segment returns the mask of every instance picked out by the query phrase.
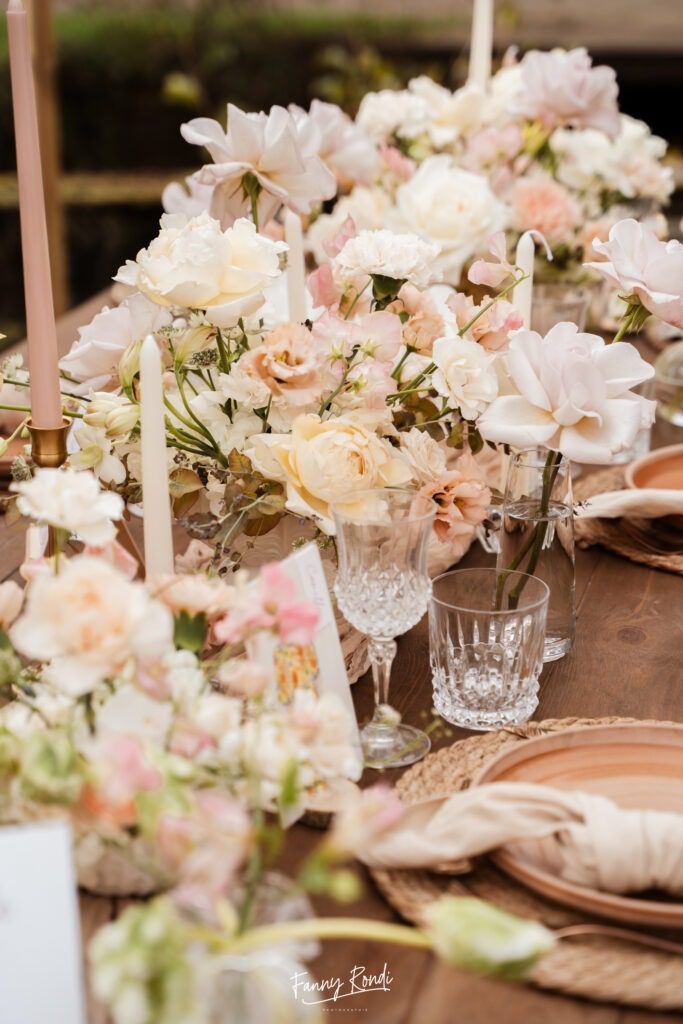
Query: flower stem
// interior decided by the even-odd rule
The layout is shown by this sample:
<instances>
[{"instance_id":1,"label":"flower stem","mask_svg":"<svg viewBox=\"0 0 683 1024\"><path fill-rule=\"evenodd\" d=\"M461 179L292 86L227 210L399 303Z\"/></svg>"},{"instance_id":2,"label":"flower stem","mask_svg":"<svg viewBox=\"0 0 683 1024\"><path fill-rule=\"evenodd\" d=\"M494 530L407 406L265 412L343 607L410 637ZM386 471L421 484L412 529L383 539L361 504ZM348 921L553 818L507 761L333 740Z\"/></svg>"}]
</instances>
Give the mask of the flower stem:
<instances>
[{"instance_id":1,"label":"flower stem","mask_svg":"<svg viewBox=\"0 0 683 1024\"><path fill-rule=\"evenodd\" d=\"M317 938L360 939L424 949L431 949L431 943L426 934L412 927L370 920L340 917L302 920L262 926L251 930L226 944L224 952L232 954L243 954L282 942Z\"/></svg>"}]
</instances>

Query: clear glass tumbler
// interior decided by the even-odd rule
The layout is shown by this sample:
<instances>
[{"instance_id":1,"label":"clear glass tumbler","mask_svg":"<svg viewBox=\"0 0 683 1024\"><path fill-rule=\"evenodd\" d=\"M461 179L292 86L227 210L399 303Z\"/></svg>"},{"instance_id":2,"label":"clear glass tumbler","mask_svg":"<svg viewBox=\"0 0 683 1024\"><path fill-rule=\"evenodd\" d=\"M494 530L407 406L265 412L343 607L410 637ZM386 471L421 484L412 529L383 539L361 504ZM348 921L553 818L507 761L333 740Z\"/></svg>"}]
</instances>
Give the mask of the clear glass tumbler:
<instances>
[{"instance_id":1,"label":"clear glass tumbler","mask_svg":"<svg viewBox=\"0 0 683 1024\"><path fill-rule=\"evenodd\" d=\"M499 572L517 571L539 577L550 586L544 661L552 661L563 657L572 647L575 634L575 554L571 463L559 453L533 447L516 454L510 464L505 491L497 568ZM515 600L517 591L512 589L508 600Z\"/></svg>"},{"instance_id":2,"label":"clear glass tumbler","mask_svg":"<svg viewBox=\"0 0 683 1024\"><path fill-rule=\"evenodd\" d=\"M339 566L334 589L340 609L350 624L368 636L375 693L375 710L372 720L360 731L366 766L377 768L399 767L417 762L431 749L427 734L400 722L400 716L388 703L390 672L397 648L395 638L416 625L426 612L431 592L431 582L427 568L427 551L435 510L434 504L418 496L415 492L399 489L380 489L353 495L334 506Z\"/></svg>"},{"instance_id":3,"label":"clear glass tumbler","mask_svg":"<svg viewBox=\"0 0 683 1024\"><path fill-rule=\"evenodd\" d=\"M555 283L553 284L539 284L534 287L531 314L531 329L544 336L552 327L561 322L575 323L582 332L585 328L591 295L588 289L578 286Z\"/></svg>"},{"instance_id":4,"label":"clear glass tumbler","mask_svg":"<svg viewBox=\"0 0 683 1024\"><path fill-rule=\"evenodd\" d=\"M549 587L536 577L514 572L506 576L501 593L499 589L500 576L495 568L453 570L435 578L429 611L430 657L434 690L434 706L442 717L453 724L473 730L493 730L528 721L538 704L538 681L543 664L545 626L549 595ZM520 591L518 599L509 607L509 597L515 589Z\"/></svg>"}]
</instances>

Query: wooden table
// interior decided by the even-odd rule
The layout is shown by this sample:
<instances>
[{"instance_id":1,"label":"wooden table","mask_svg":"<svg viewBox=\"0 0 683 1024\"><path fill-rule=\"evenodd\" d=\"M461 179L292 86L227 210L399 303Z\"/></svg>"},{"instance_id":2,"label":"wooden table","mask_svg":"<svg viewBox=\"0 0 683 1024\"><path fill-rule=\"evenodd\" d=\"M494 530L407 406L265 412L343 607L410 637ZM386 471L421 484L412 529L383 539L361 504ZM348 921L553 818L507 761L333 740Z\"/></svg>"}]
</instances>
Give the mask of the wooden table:
<instances>
[{"instance_id":1,"label":"wooden table","mask_svg":"<svg viewBox=\"0 0 683 1024\"><path fill-rule=\"evenodd\" d=\"M577 552L577 641L570 655L544 669L537 718L625 716L683 721L683 690L681 672L683 649L683 581L678 576L641 567L599 549ZM368 974L379 974L386 962L391 979L389 989L329 1005L329 1017L389 1024L494 1024L499 1020L514 1024L651 1024L655 1021L680 1019L679 1015L647 1012L582 1002L528 988L476 977L443 965L431 954L395 947L382 948L371 942L339 941L327 943L321 955L309 967L316 978L340 977L346 980L354 966L364 966ZM432 701L427 632L425 620L400 640L390 696L408 723L418 724ZM316 900L317 911L392 921L398 918L366 877L366 893L357 904L340 908L327 900ZM14 575L23 555L23 525L0 525L0 576L4 579ZM118 902L83 894L81 901L84 945L101 925L120 912ZM320 838L320 834L304 826L292 828L284 855L284 870L293 869ZM106 297L104 293L60 320L60 348L66 351L76 335L75 327L87 323ZM367 676L353 688L359 720L366 720L372 709L372 686ZM654 442L659 445L682 440L674 428L658 423ZM490 560L476 544L461 565L484 565ZM89 1024L104 1024L106 1018L101 1009L91 1003ZM456 729L447 744L469 733ZM368 782L379 775L366 772Z\"/></svg>"}]
</instances>

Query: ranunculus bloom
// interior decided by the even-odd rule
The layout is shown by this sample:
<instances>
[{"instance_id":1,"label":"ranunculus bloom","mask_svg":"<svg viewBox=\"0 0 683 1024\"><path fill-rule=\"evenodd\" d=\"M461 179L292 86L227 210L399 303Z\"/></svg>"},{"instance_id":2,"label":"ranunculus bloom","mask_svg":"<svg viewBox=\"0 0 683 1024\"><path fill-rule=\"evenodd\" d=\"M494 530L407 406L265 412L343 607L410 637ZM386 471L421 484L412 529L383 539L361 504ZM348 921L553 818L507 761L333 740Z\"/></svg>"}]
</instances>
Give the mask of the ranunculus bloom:
<instances>
[{"instance_id":1,"label":"ranunculus bloom","mask_svg":"<svg viewBox=\"0 0 683 1024\"><path fill-rule=\"evenodd\" d=\"M337 417L322 421L316 415L304 415L295 420L290 434L256 434L251 440L253 446L247 453L255 467L267 477L285 483L287 488L287 507L292 513L315 519L325 533L332 535L335 531L330 505L353 492L358 508L362 509L363 491L384 486L401 486L411 480L410 468L392 446L363 425L349 417Z\"/></svg>"},{"instance_id":2,"label":"ranunculus bloom","mask_svg":"<svg viewBox=\"0 0 683 1024\"><path fill-rule=\"evenodd\" d=\"M432 382L437 392L448 399L450 404L461 412L464 419L475 420L496 397L498 393L498 381L492 357L477 343L466 338L454 337L446 337L438 340L433 347L433 360L437 368L433 373Z\"/></svg>"},{"instance_id":3,"label":"ranunculus bloom","mask_svg":"<svg viewBox=\"0 0 683 1024\"><path fill-rule=\"evenodd\" d=\"M215 577L209 577L200 572L186 575L164 575L147 578L146 584L151 594L166 605L175 616L185 611L191 618L203 613L209 621L227 612L235 604L235 589L222 579Z\"/></svg>"},{"instance_id":4,"label":"ranunculus bloom","mask_svg":"<svg viewBox=\"0 0 683 1024\"><path fill-rule=\"evenodd\" d=\"M262 188L258 201L259 224L265 225L283 203L302 214L308 214L316 203L334 196L337 189L335 176L318 155L323 141L313 124L298 124L291 113L282 107L274 106L269 113L245 113L234 105L228 104L227 133L217 121L207 118L197 118L182 126L181 133L187 142L205 147L215 163L206 165L194 176L199 183L214 187L211 211L225 227L251 211L251 202L243 188L243 177L250 173Z\"/></svg>"},{"instance_id":5,"label":"ranunculus bloom","mask_svg":"<svg viewBox=\"0 0 683 1024\"><path fill-rule=\"evenodd\" d=\"M534 331L521 331L514 335L504 357L511 382L519 393L499 396L479 418L478 428L485 439L521 448L543 446L559 451L570 459L587 463L608 463L615 455L631 446L639 430L654 418L654 403L633 395L630 389L653 376L654 369L641 358L634 346L624 342L608 345L599 336L579 332L575 324L559 323L543 338Z\"/></svg>"},{"instance_id":6,"label":"ranunculus bloom","mask_svg":"<svg viewBox=\"0 0 683 1024\"><path fill-rule=\"evenodd\" d=\"M523 327L523 318L512 304L504 300L498 300L489 309L482 313L466 334L489 352L500 351L507 348L511 332ZM456 292L448 299L448 304L455 315L458 328L462 330L480 311L491 300L485 299L480 306L476 306L471 296Z\"/></svg>"},{"instance_id":7,"label":"ranunculus bloom","mask_svg":"<svg viewBox=\"0 0 683 1024\"><path fill-rule=\"evenodd\" d=\"M606 261L585 264L604 276L626 295L635 295L649 311L671 325L683 328L683 246L678 240L660 241L652 230L632 219L627 219L619 222L610 229L608 242L602 242L596 238L593 242L593 247Z\"/></svg>"},{"instance_id":8,"label":"ranunculus bloom","mask_svg":"<svg viewBox=\"0 0 683 1024\"><path fill-rule=\"evenodd\" d=\"M90 324L79 329L79 339L72 346L68 354L60 360L60 368L80 384L72 390L76 394L85 394L102 389L116 381L118 364L124 352L133 344L169 325L172 319L170 313L138 292L126 298L117 308L110 309L106 307L94 317Z\"/></svg>"},{"instance_id":9,"label":"ranunculus bloom","mask_svg":"<svg viewBox=\"0 0 683 1024\"><path fill-rule=\"evenodd\" d=\"M402 432L400 436L401 444L401 451L409 465L415 479L420 482L434 482L445 474L447 465L446 456L447 449L432 438L427 431L414 427L408 431Z\"/></svg>"},{"instance_id":10,"label":"ranunculus bloom","mask_svg":"<svg viewBox=\"0 0 683 1024\"><path fill-rule=\"evenodd\" d=\"M470 454L465 452L456 462L454 468L435 481L429 482L422 487L420 494L434 501L438 509L434 522L434 532L440 541L457 543L461 539L468 544L476 526L485 519L491 498L491 493L483 478L483 474Z\"/></svg>"},{"instance_id":11,"label":"ranunculus bloom","mask_svg":"<svg viewBox=\"0 0 683 1024\"><path fill-rule=\"evenodd\" d=\"M415 175L397 190L395 206L387 215L387 225L397 231L414 232L436 244L439 250L438 254L433 260L433 280L442 280L453 285L458 282L464 263L479 251L491 234L506 226L507 211L492 191L485 177L459 168L448 154L428 157L420 166ZM413 281L419 286L425 286L418 281Z\"/></svg>"},{"instance_id":12,"label":"ranunculus bloom","mask_svg":"<svg viewBox=\"0 0 683 1024\"><path fill-rule=\"evenodd\" d=\"M36 521L67 531L86 543L99 546L108 544L114 537L116 531L112 521L120 519L123 513L123 500L114 493L101 491L96 479L91 473L72 469L42 469L38 468L31 480L13 484L10 489L18 493L17 505L20 512Z\"/></svg>"},{"instance_id":13,"label":"ranunculus bloom","mask_svg":"<svg viewBox=\"0 0 683 1024\"><path fill-rule=\"evenodd\" d=\"M258 233L250 221L242 218L226 231L207 212L189 220L181 214L161 216L161 231L147 248L139 251L135 262L129 261L119 271L115 279L138 289L160 306L182 306L206 310L206 320L218 327L233 327L240 317L254 313L264 302L263 289L280 275L279 254L287 249L284 243L274 242Z\"/></svg>"},{"instance_id":14,"label":"ranunculus bloom","mask_svg":"<svg viewBox=\"0 0 683 1024\"><path fill-rule=\"evenodd\" d=\"M514 112L533 120L539 119L549 128L565 125L580 128L596 128L614 139L619 132L618 87L614 70L607 66L593 67L591 59L584 47L568 51L558 49L548 52L533 50L526 53L520 65L522 76L522 87L512 104Z\"/></svg>"},{"instance_id":15,"label":"ranunculus bloom","mask_svg":"<svg viewBox=\"0 0 683 1024\"><path fill-rule=\"evenodd\" d=\"M543 175L517 179L513 186L510 195L510 201L513 208L514 226L520 233L530 230L537 230L551 243L570 243L574 232L581 220L581 212L578 205L564 186Z\"/></svg>"},{"instance_id":16,"label":"ranunculus bloom","mask_svg":"<svg viewBox=\"0 0 683 1024\"><path fill-rule=\"evenodd\" d=\"M97 683L121 670L131 657L153 661L172 648L173 620L167 608L150 597L142 584L129 581L103 560L80 555L66 563L58 575L37 577L32 584L24 612L11 629L11 639L17 649L27 657L48 663L44 673L46 679L68 694L78 696L92 690Z\"/></svg>"}]
</instances>

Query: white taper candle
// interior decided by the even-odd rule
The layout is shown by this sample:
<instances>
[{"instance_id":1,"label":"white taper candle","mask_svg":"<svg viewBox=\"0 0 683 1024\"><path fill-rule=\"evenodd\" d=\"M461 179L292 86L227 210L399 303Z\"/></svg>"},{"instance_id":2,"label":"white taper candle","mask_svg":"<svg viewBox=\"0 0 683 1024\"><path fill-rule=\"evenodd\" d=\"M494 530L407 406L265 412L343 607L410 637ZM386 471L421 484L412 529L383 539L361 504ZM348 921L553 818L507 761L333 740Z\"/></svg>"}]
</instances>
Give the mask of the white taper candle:
<instances>
[{"instance_id":1,"label":"white taper candle","mask_svg":"<svg viewBox=\"0 0 683 1024\"><path fill-rule=\"evenodd\" d=\"M474 0L473 10L468 83L479 85L483 90L487 88L491 74L494 15L494 0Z\"/></svg>"},{"instance_id":2,"label":"white taper candle","mask_svg":"<svg viewBox=\"0 0 683 1024\"><path fill-rule=\"evenodd\" d=\"M305 264L301 218L288 208L285 213L284 227L285 231L285 240L289 248L287 256L287 284L290 321L303 322L306 318Z\"/></svg>"},{"instance_id":3,"label":"white taper candle","mask_svg":"<svg viewBox=\"0 0 683 1024\"><path fill-rule=\"evenodd\" d=\"M533 285L535 250L534 237L533 232L527 231L522 234L517 245L515 260L517 267L528 276L514 288L511 301L523 319L523 327L529 329L531 325L531 316Z\"/></svg>"},{"instance_id":4,"label":"white taper candle","mask_svg":"<svg viewBox=\"0 0 683 1024\"><path fill-rule=\"evenodd\" d=\"M167 463L161 356L154 335L149 335L144 340L140 353L142 478L144 522L144 545L145 569L148 576L172 573L174 569L171 511Z\"/></svg>"}]
</instances>

